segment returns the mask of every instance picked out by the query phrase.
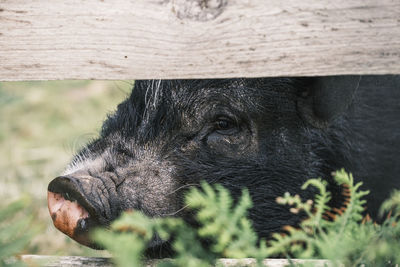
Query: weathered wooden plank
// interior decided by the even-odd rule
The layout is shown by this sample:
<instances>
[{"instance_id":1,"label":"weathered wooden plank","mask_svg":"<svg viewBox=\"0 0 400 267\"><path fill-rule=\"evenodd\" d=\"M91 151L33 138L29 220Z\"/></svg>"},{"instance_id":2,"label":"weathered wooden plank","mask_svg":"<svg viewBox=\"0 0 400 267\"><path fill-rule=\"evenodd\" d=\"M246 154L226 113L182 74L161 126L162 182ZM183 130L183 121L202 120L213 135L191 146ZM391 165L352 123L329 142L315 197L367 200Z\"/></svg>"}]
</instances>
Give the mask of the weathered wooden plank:
<instances>
[{"instance_id":1,"label":"weathered wooden plank","mask_svg":"<svg viewBox=\"0 0 400 267\"><path fill-rule=\"evenodd\" d=\"M57 267L61 266L66 267L74 267L79 266L92 267L111 267L115 266L111 262L110 258L87 257L73 256L53 256L31 255L22 255L20 259L29 266L36 266Z\"/></svg>"},{"instance_id":2,"label":"weathered wooden plank","mask_svg":"<svg viewBox=\"0 0 400 267\"><path fill-rule=\"evenodd\" d=\"M56 267L60 266L67 267L75 267L79 266L92 267L110 267L114 266L111 262L111 258L96 258L73 256L66 256L62 257L54 256L26 255L24 255L20 258L30 266L37 266ZM220 259L219 261L221 265L226 267L241 266L255 266L256 262L255 259ZM284 259L267 259L263 261L265 266L274 267L282 267L287 266L290 264L288 260ZM324 260L306 260L294 259L293 262L298 264L311 263L316 267L331 266L328 261ZM145 266L149 267L153 267L157 265L161 260L150 260L146 262Z\"/></svg>"},{"instance_id":3,"label":"weathered wooden plank","mask_svg":"<svg viewBox=\"0 0 400 267\"><path fill-rule=\"evenodd\" d=\"M0 0L0 80L88 79L196 78L235 77L353 74L400 74L400 0L338 0L334 1L290 0L98 0L49 1L45 0Z\"/></svg>"}]
</instances>

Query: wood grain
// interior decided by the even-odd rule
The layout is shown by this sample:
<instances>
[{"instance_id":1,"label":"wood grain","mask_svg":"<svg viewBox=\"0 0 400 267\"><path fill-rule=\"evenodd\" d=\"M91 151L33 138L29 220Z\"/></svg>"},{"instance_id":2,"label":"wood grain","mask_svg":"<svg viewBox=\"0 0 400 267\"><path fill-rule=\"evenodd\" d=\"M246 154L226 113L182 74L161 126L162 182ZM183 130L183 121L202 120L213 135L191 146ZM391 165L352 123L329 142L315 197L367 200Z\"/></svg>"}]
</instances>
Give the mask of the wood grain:
<instances>
[{"instance_id":1,"label":"wood grain","mask_svg":"<svg viewBox=\"0 0 400 267\"><path fill-rule=\"evenodd\" d=\"M304 76L346 74L400 74L400 0L338 0L334 1L290 0L123 0L74 0L64 1L30 0L0 0L0 80L6 81L25 80L92 79L203 78L282 76Z\"/></svg>"},{"instance_id":2,"label":"wood grain","mask_svg":"<svg viewBox=\"0 0 400 267\"><path fill-rule=\"evenodd\" d=\"M53 256L31 255L22 255L21 258L28 266L35 266L56 267L60 266L67 267L75 267L79 266L86 267L113 267L111 258L102 258L71 256ZM256 266L256 260L248 258L246 259L221 259L218 261L220 265L225 267L244 266ZM333 264L326 260L307 260L293 259L292 262L299 264L308 264L316 267L333 266ZM285 259L267 259L263 261L264 266L275 267L281 267L288 266L290 263ZM148 260L144 266L149 267L154 267L163 260ZM167 261L171 259L166 259L163 261Z\"/></svg>"}]
</instances>

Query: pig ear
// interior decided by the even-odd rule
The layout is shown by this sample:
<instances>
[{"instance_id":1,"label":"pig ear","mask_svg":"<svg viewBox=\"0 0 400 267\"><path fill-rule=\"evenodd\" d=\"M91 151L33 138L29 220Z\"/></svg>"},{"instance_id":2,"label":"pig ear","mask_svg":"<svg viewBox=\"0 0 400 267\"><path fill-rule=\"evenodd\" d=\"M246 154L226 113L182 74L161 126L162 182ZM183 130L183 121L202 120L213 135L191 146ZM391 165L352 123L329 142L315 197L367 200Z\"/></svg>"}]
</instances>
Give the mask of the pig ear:
<instances>
[{"instance_id":1,"label":"pig ear","mask_svg":"<svg viewBox=\"0 0 400 267\"><path fill-rule=\"evenodd\" d=\"M311 78L307 84L304 91L302 91L298 99L297 106L298 110L303 118L313 126L319 128L325 128L337 117L344 113L352 102L354 94L358 87L361 77L359 76L328 76L324 77L319 77Z\"/></svg>"}]
</instances>

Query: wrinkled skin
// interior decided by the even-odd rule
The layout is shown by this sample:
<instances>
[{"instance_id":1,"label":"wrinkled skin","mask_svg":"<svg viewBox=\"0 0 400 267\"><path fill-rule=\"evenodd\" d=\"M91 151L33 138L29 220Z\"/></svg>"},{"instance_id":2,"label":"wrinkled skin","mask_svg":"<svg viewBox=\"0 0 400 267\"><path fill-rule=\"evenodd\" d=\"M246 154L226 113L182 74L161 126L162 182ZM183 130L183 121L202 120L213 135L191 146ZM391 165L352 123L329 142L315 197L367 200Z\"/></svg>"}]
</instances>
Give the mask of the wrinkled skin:
<instances>
[{"instance_id":1,"label":"wrinkled skin","mask_svg":"<svg viewBox=\"0 0 400 267\"><path fill-rule=\"evenodd\" d=\"M118 106L118 110L105 121L99 138L90 143L75 157L62 176L51 182L49 186L49 208L55 224L59 229L82 244L94 246L85 234L95 225L109 225L123 210L139 210L152 217L180 216L191 222L191 216L185 210L182 203L184 193L190 186L198 186L201 179L211 183L219 183L228 188L235 197L239 196L242 188L248 188L254 203L249 215L259 236L268 237L271 232L278 231L284 225L296 225L302 216L289 213L287 207L276 204L275 199L286 192L299 193L304 199L311 198L313 192L300 190L301 185L309 178L323 177L331 182L331 171L344 167L364 181L365 187L373 190L370 198L369 212L375 215L379 204L389 193L392 188L399 187L400 181L397 176L399 172L400 126L400 78L395 76L370 77L366 76L359 81L359 77L353 77L342 84L335 80L339 87L347 87L341 94L332 89L319 93L318 88L326 85L315 78L287 78L194 80L136 81L131 96ZM340 189L332 185L334 191L332 205L340 205ZM162 245L160 241L154 240L151 247ZM319 100L329 94L329 100Z\"/></svg>"}]
</instances>

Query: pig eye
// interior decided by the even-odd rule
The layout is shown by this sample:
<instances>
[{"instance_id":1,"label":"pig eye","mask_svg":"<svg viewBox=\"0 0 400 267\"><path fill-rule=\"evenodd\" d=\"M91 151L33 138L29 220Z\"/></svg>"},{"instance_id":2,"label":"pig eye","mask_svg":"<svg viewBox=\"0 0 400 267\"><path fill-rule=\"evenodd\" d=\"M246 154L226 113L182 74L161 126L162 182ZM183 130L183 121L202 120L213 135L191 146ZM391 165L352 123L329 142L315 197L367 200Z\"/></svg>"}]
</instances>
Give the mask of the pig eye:
<instances>
[{"instance_id":1,"label":"pig eye","mask_svg":"<svg viewBox=\"0 0 400 267\"><path fill-rule=\"evenodd\" d=\"M232 134L233 132L237 127L236 123L232 120L228 118L224 117L219 117L215 122L215 129L218 133L225 134Z\"/></svg>"}]
</instances>

